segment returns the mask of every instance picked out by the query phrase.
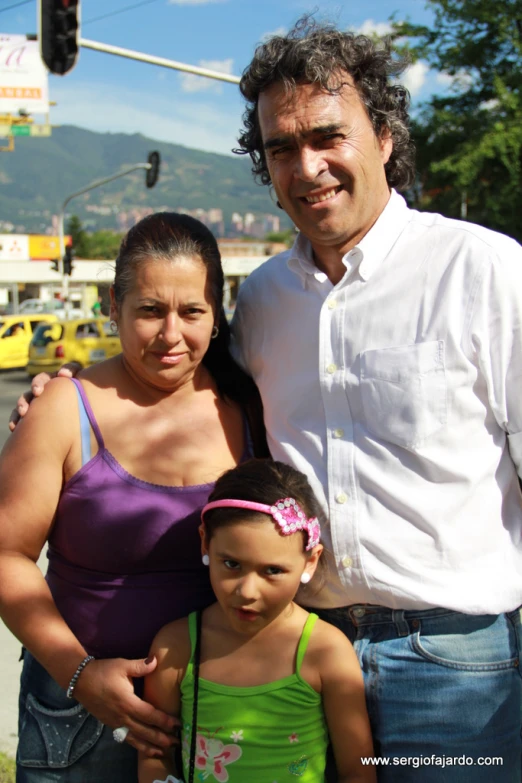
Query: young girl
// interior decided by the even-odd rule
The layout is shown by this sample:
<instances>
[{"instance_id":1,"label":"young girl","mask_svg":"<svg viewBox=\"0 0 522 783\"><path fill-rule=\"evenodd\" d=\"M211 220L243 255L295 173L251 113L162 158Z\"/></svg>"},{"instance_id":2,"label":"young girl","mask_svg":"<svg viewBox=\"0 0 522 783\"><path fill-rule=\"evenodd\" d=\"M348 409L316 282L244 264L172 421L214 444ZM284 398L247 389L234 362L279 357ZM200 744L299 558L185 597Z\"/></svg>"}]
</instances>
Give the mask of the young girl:
<instances>
[{"instance_id":1,"label":"young girl","mask_svg":"<svg viewBox=\"0 0 522 783\"><path fill-rule=\"evenodd\" d=\"M202 561L208 566L217 601L201 613L166 625L156 636L150 653L157 658L157 668L145 680L145 696L154 706L181 718L182 771L169 760L139 757L139 783L175 783L179 774L189 783L196 781L243 783L281 783L299 778L303 783L323 783L328 741L332 742L340 783L369 783L375 780L375 771L361 764L361 757L373 755L362 676L353 648L342 632L301 608L293 601L300 586L309 583L317 569L323 546L319 543L321 511L305 476L285 464L268 460L251 460L227 472L219 479L201 516Z\"/></svg>"}]
</instances>

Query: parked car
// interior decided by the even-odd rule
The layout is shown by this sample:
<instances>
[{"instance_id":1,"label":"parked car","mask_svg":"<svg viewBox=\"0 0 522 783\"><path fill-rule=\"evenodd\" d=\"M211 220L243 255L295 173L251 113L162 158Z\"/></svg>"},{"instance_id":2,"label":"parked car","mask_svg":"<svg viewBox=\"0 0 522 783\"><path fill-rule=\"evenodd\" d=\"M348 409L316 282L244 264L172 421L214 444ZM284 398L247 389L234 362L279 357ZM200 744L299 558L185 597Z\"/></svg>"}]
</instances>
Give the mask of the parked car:
<instances>
[{"instance_id":1,"label":"parked car","mask_svg":"<svg viewBox=\"0 0 522 783\"><path fill-rule=\"evenodd\" d=\"M24 368L28 360L29 345L35 331L43 324L59 321L57 316L52 314L41 314L25 315L20 314L0 316L0 369Z\"/></svg>"},{"instance_id":2,"label":"parked car","mask_svg":"<svg viewBox=\"0 0 522 783\"><path fill-rule=\"evenodd\" d=\"M29 357L26 369L29 375L33 376L43 371L51 373L57 371L64 363L73 361L77 362L83 367L87 367L95 363L114 356L121 352L119 336L111 331L108 318L94 318L93 317L42 325L35 332L29 348Z\"/></svg>"},{"instance_id":3,"label":"parked car","mask_svg":"<svg viewBox=\"0 0 522 783\"><path fill-rule=\"evenodd\" d=\"M20 314L43 313L53 313L57 315L60 320L65 320L66 315L63 301L56 299L44 300L35 298L23 300L19 307ZM69 318L81 318L86 316L83 310L71 302L69 309Z\"/></svg>"}]
</instances>

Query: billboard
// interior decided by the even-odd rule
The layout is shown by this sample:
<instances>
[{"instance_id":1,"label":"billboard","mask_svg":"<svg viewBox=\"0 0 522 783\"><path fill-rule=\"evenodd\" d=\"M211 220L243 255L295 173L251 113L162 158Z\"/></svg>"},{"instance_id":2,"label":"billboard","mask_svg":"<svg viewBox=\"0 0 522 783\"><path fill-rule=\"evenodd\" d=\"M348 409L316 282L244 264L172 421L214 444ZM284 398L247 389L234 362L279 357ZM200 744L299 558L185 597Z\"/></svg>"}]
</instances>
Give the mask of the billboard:
<instances>
[{"instance_id":1,"label":"billboard","mask_svg":"<svg viewBox=\"0 0 522 783\"><path fill-rule=\"evenodd\" d=\"M60 258L59 236L41 235L0 234L0 261L56 260ZM72 239L70 235L66 235L64 238L65 247L72 244Z\"/></svg>"},{"instance_id":2,"label":"billboard","mask_svg":"<svg viewBox=\"0 0 522 783\"><path fill-rule=\"evenodd\" d=\"M0 262L9 261L29 261L29 240L28 235L10 234L0 234Z\"/></svg>"},{"instance_id":3,"label":"billboard","mask_svg":"<svg viewBox=\"0 0 522 783\"><path fill-rule=\"evenodd\" d=\"M59 259L60 255L59 236L37 235L29 235L29 256L31 260L52 260Z\"/></svg>"},{"instance_id":4,"label":"billboard","mask_svg":"<svg viewBox=\"0 0 522 783\"><path fill-rule=\"evenodd\" d=\"M17 115L22 112L32 115L36 114L49 113L48 77L47 71L40 57L38 41L28 41L25 35L0 34L0 114L13 114Z\"/></svg>"}]
</instances>

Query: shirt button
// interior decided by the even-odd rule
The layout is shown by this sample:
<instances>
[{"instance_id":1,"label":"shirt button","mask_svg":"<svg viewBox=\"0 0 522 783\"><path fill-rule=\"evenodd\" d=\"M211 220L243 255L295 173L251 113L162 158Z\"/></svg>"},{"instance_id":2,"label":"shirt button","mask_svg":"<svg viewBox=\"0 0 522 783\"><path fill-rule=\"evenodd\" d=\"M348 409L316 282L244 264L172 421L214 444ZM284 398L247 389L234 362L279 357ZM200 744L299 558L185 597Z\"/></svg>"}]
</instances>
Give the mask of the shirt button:
<instances>
[{"instance_id":1,"label":"shirt button","mask_svg":"<svg viewBox=\"0 0 522 783\"><path fill-rule=\"evenodd\" d=\"M354 609L353 610L353 615L358 618L360 618L364 616L365 612L364 608L358 607Z\"/></svg>"},{"instance_id":2,"label":"shirt button","mask_svg":"<svg viewBox=\"0 0 522 783\"><path fill-rule=\"evenodd\" d=\"M333 362L326 367L328 373L331 374L335 373L337 369L337 367Z\"/></svg>"},{"instance_id":3,"label":"shirt button","mask_svg":"<svg viewBox=\"0 0 522 783\"><path fill-rule=\"evenodd\" d=\"M340 504L344 504L347 500L347 495L343 492L341 492L336 495L336 502Z\"/></svg>"},{"instance_id":4,"label":"shirt button","mask_svg":"<svg viewBox=\"0 0 522 783\"><path fill-rule=\"evenodd\" d=\"M333 431L334 438L342 438L344 435L344 431L342 428L338 428Z\"/></svg>"},{"instance_id":5,"label":"shirt button","mask_svg":"<svg viewBox=\"0 0 522 783\"><path fill-rule=\"evenodd\" d=\"M347 556L346 556L342 558L342 566L346 568L350 568L353 564L353 561L351 557Z\"/></svg>"},{"instance_id":6,"label":"shirt button","mask_svg":"<svg viewBox=\"0 0 522 783\"><path fill-rule=\"evenodd\" d=\"M332 310L336 308L337 304L337 301L334 299L330 299L328 302L328 309Z\"/></svg>"}]
</instances>

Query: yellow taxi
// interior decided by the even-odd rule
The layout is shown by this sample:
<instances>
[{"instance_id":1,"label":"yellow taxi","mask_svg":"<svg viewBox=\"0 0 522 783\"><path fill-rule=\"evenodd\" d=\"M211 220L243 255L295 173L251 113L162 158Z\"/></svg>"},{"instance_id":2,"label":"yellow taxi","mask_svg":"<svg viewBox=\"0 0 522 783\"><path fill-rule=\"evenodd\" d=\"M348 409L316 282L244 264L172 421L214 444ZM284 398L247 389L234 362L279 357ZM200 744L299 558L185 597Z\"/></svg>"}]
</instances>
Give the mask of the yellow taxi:
<instances>
[{"instance_id":1,"label":"yellow taxi","mask_svg":"<svg viewBox=\"0 0 522 783\"><path fill-rule=\"evenodd\" d=\"M114 356L121 352L121 346L119 336L111 331L108 318L95 318L91 317L43 325L37 329L29 346L29 357L26 369L29 375L33 376L43 371L51 373L57 371L64 363L74 361L85 367Z\"/></svg>"},{"instance_id":2,"label":"yellow taxi","mask_svg":"<svg viewBox=\"0 0 522 783\"><path fill-rule=\"evenodd\" d=\"M43 313L39 314L23 315L24 314L0 316L0 369L24 368L28 360L29 344L36 330L43 324L58 321L57 315Z\"/></svg>"}]
</instances>

